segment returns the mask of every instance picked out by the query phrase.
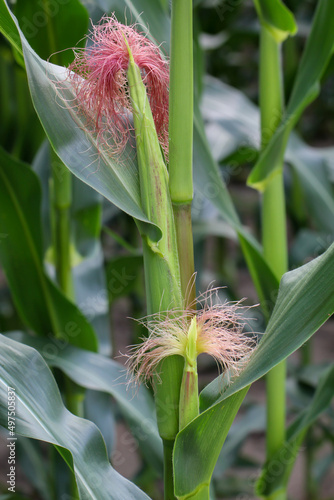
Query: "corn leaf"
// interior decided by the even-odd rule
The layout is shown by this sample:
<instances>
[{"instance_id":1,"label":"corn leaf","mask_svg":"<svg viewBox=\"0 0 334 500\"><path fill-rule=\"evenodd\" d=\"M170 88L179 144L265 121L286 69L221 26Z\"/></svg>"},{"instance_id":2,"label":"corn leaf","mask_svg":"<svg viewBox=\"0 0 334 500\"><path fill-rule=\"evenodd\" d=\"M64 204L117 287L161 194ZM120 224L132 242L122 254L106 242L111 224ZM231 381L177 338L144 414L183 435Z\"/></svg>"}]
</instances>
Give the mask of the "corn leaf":
<instances>
[{"instance_id":1,"label":"corn leaf","mask_svg":"<svg viewBox=\"0 0 334 500\"><path fill-rule=\"evenodd\" d=\"M77 307L68 300L51 281L45 273L43 266L42 234L40 216L41 191L37 176L28 166L14 159L0 147L0 232L5 235L0 244L0 259L3 267L18 311L23 321L39 335L46 336L51 334L66 337L70 343L91 350L97 350L97 343L94 330Z\"/></svg>"},{"instance_id":2,"label":"corn leaf","mask_svg":"<svg viewBox=\"0 0 334 500\"><path fill-rule=\"evenodd\" d=\"M48 442L54 444L69 466L74 471L81 499L111 500L134 500L149 499L146 495L133 484L125 479L112 468L107 457L104 441L98 429L93 423L73 415L64 407L57 385L50 370L39 353L32 348L9 339L0 335L0 424L7 427L7 415L8 387L15 389L16 401L16 434Z\"/></svg>"},{"instance_id":3,"label":"corn leaf","mask_svg":"<svg viewBox=\"0 0 334 500\"><path fill-rule=\"evenodd\" d=\"M0 31L8 40L16 51L19 56L22 65L24 65L23 53L22 48L20 37L15 24L4 0L0 0Z\"/></svg>"},{"instance_id":4,"label":"corn leaf","mask_svg":"<svg viewBox=\"0 0 334 500\"><path fill-rule=\"evenodd\" d=\"M277 41L278 43L283 41L290 35L294 35L298 29L293 15L289 9L279 0L254 0L254 2L260 21L270 32Z\"/></svg>"},{"instance_id":5,"label":"corn leaf","mask_svg":"<svg viewBox=\"0 0 334 500\"><path fill-rule=\"evenodd\" d=\"M305 108L315 99L318 94L320 89L319 82L331 56L334 48L334 3L329 0L319 0L314 17L310 34L308 38L296 77L287 107L281 122L267 146L263 151L260 156L248 179L248 184L253 187L261 191L265 188L268 179L274 175L278 165L282 163L289 136Z\"/></svg>"},{"instance_id":6,"label":"corn leaf","mask_svg":"<svg viewBox=\"0 0 334 500\"><path fill-rule=\"evenodd\" d=\"M260 127L259 110L244 94L216 79L207 76L201 109L206 125L206 130L211 150L215 160L223 163L226 174L230 177L240 170L240 165L254 161L260 146ZM330 182L330 171L334 156L333 148L316 148L308 146L298 137L296 133L292 131L285 154L285 159L296 172L303 191L303 199L309 215L319 229L333 233L334 215L334 207L333 194Z\"/></svg>"},{"instance_id":7,"label":"corn leaf","mask_svg":"<svg viewBox=\"0 0 334 500\"><path fill-rule=\"evenodd\" d=\"M298 136L292 134L290 138L285 158L297 174L305 197L305 203L309 215L314 224L319 230L334 234L334 203L333 190L329 166L331 157L334 157L334 152L333 148L313 148L304 143Z\"/></svg>"},{"instance_id":8,"label":"corn leaf","mask_svg":"<svg viewBox=\"0 0 334 500\"><path fill-rule=\"evenodd\" d=\"M242 249L260 300L266 314L271 310L278 286L277 280L263 257L261 245L256 240L242 224L236 211L226 186L219 172L217 164L212 155L205 133L201 117L200 117L198 110L195 114L194 139L194 184L196 188L196 194L199 199L208 199L212 204L216 206L224 220L237 232ZM220 108L216 103L208 108L213 110L214 116L222 118L225 122L229 117L225 115L220 115ZM197 200L195 194L195 199L193 205L193 213L196 209ZM214 91L212 95L217 95ZM235 147L237 147L237 142L235 142ZM235 101L231 102L235 105Z\"/></svg>"},{"instance_id":9,"label":"corn leaf","mask_svg":"<svg viewBox=\"0 0 334 500\"><path fill-rule=\"evenodd\" d=\"M221 395L223 382L220 376L201 392L201 405L202 413L178 434L174 448L175 491L178 498L187 499L196 491L207 488L210 482L214 467L227 434L228 415L236 413L250 385L264 375L271 369L297 349L316 332L334 311L334 243L324 254L305 265L284 275L281 281L277 301L265 333L243 372L235 380ZM197 460L193 459L195 448ZM206 457L202 461L197 457ZM209 460L207 453L210 449Z\"/></svg>"},{"instance_id":10,"label":"corn leaf","mask_svg":"<svg viewBox=\"0 0 334 500\"><path fill-rule=\"evenodd\" d=\"M287 485L301 443L307 430L328 407L334 395L334 364L322 375L312 400L306 408L287 429L287 436L283 447L278 450L272 457L270 461L266 463L256 484L256 492L262 498L267 498L281 489L284 490Z\"/></svg>"},{"instance_id":11,"label":"corn leaf","mask_svg":"<svg viewBox=\"0 0 334 500\"><path fill-rule=\"evenodd\" d=\"M68 65L73 59L73 54L72 50L64 50L76 46L83 46L83 37L87 31L89 19L88 13L85 7L81 4L79 0L69 0L63 4L57 1L45 3L42 3L38 0L31 0L27 2L24 0L17 0L13 6L13 11L18 20L22 30L25 36L29 41L32 48L39 56L46 60L51 56L57 59L61 64Z\"/></svg>"},{"instance_id":12,"label":"corn leaf","mask_svg":"<svg viewBox=\"0 0 334 500\"><path fill-rule=\"evenodd\" d=\"M99 341L99 352L109 356L111 348L110 343L109 308L107 297L104 264L100 240L101 216L101 196L87 185L73 176L72 183L71 223L72 231L72 272L73 276L76 302L79 308L89 321L96 333ZM37 153L32 166L40 179L42 190L42 221L44 246L48 263L53 264L53 258L50 222L50 204L49 193L51 169L50 147L46 140ZM60 160L53 158L53 167L60 177L63 173L62 168L57 169L57 161L61 164Z\"/></svg>"},{"instance_id":13,"label":"corn leaf","mask_svg":"<svg viewBox=\"0 0 334 500\"><path fill-rule=\"evenodd\" d=\"M68 78L68 74L66 69L42 60L32 49L21 31L14 15L10 13L21 39L31 95L37 113L52 146L58 155L71 172L84 182L92 187L110 201L136 219L141 230L144 234L148 234L153 241L161 239L161 231L148 220L141 206L137 164L135 160L133 148L129 145L123 153L122 157L113 158L102 151L94 134L86 131L84 120L72 109L74 96L72 86ZM6 37L11 41L14 35L12 24L3 24L0 18L0 23ZM6 4L5 0L0 0Z\"/></svg>"},{"instance_id":14,"label":"corn leaf","mask_svg":"<svg viewBox=\"0 0 334 500\"><path fill-rule=\"evenodd\" d=\"M89 352L56 340L38 338L19 332L14 332L5 336L35 349L41 354L49 366L59 368L72 380L85 389L104 392L115 398L123 414L141 445L148 459L154 464L157 469L162 469L162 443L158 433L153 400L146 388L142 385L140 388L128 387L126 370L123 365L111 359L96 353Z\"/></svg>"}]
</instances>

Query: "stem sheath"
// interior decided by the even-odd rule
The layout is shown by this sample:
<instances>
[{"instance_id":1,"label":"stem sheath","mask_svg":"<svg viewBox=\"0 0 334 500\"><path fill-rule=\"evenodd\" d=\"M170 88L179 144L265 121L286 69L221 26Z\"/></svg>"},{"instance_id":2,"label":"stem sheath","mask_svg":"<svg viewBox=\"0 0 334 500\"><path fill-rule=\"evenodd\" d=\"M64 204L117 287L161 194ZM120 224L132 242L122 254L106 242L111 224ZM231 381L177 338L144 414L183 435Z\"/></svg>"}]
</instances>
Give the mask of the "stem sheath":
<instances>
[{"instance_id":1,"label":"stem sheath","mask_svg":"<svg viewBox=\"0 0 334 500\"><path fill-rule=\"evenodd\" d=\"M193 197L192 157L193 149L193 7L192 0L172 0L170 79L170 92L169 149L169 185L175 220L181 275L181 285L186 307L194 302L196 293L193 281L194 267L193 240L191 218L191 205Z\"/></svg>"}]
</instances>

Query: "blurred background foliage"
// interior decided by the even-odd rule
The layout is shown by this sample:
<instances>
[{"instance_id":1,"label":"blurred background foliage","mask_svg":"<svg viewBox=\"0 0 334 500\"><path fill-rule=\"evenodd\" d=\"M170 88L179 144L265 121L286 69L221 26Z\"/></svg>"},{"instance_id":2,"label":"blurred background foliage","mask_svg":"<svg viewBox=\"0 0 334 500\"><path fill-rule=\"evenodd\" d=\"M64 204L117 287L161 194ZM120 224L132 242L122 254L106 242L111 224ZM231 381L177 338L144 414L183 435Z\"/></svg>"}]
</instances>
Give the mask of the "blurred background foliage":
<instances>
[{"instance_id":1,"label":"blurred background foliage","mask_svg":"<svg viewBox=\"0 0 334 500\"><path fill-rule=\"evenodd\" d=\"M196 102L200 105L210 146L242 221L258 237L260 233L259 194L245 185L248 174L256 159L259 142L258 91L259 25L253 3L249 0L194 0L195 84ZM125 320L126 316L139 318L145 315L145 296L143 290L143 269L139 235L132 219L117 208L104 202L87 185L74 181L71 217L75 235L73 265L79 307L93 323L100 341L101 352L116 357L144 334L138 323ZM285 175L289 240L290 268L298 267L321 253L333 242L334 216L334 56L322 78L320 95L306 110L289 145ZM45 260L52 277L51 233L48 197L51 160L43 129L34 110L21 57L1 35L0 45L0 145L11 157L31 165L39 177L42 193L41 219ZM210 284L226 287L221 292L222 297L233 301L247 296L247 303L254 304L258 300L237 241L235 229L226 222L208 196L196 190L193 213L196 270L198 289L203 292ZM88 16L96 23L105 12L116 12L120 20L136 21L135 13L145 19L153 37L160 42L167 37L162 47L168 53L168 2L161 0L141 0L131 11L130 2L118 0L84 0L71 2L73 17L64 2L55 30L62 28L62 43L48 54L45 35L33 36L35 10L24 0L16 0L11 5L30 43L42 58L67 65L73 56L71 51L52 54L77 44L84 24L88 25ZM263 384L260 380L251 390L238 420L234 423L216 468L212 498L253 498L253 486L263 459L265 420L263 402ZM86 415L100 426L105 438L113 465L158 500L161 494L161 468L157 470L129 434L124 411L113 403L106 412L106 400L97 401L96 391L87 396ZM333 476L334 414L330 406L308 434L304 452L291 485L291 498L295 500L334 499L333 486L329 478ZM307 405L316 388L323 369L333 358L333 319L290 361L288 385L290 417ZM297 20L298 33L283 44L284 94L289 97L293 81L310 28L317 0L285 0ZM42 467L37 444L21 439L22 479L19 485L28 498L47 498L48 471L37 480L34 474ZM0 274L0 329L3 333L15 330L28 330L14 305L4 274ZM204 355L200 362L202 387L216 375L216 368ZM254 311L255 330L261 333L265 326L259 309ZM58 460L57 475L64 476L63 464ZM73 31L80 13L81 28ZM92 407L100 408L93 416ZM26 457L36 457L32 464ZM46 454L47 446L42 446L42 452Z\"/></svg>"}]
</instances>

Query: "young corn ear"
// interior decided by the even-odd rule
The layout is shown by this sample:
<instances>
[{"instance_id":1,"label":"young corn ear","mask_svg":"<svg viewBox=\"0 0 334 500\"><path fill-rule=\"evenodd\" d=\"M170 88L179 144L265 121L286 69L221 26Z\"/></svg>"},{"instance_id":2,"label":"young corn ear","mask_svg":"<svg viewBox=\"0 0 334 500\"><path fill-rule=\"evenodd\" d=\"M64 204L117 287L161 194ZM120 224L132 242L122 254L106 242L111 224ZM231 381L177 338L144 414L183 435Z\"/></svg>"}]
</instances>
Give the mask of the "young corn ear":
<instances>
[{"instance_id":1,"label":"young corn ear","mask_svg":"<svg viewBox=\"0 0 334 500\"><path fill-rule=\"evenodd\" d=\"M168 172L164 160L146 90L139 67L135 62L129 44L129 61L127 73L136 139L142 205L147 217L162 229L162 238L158 241L152 241L147 235L143 235L144 257L146 283L149 290L148 299L148 313L156 312L162 309L181 306L182 302L180 280L180 273L172 206L169 193L168 178Z\"/></svg>"},{"instance_id":2,"label":"young corn ear","mask_svg":"<svg viewBox=\"0 0 334 500\"><path fill-rule=\"evenodd\" d=\"M129 63L127 75L132 106L137 149L141 195L142 204L148 218L162 229L162 238L158 241L152 241L148 235L142 235L145 277L147 293L147 305L149 314L174 307L182 308L182 300L179 263L173 212L170 198L168 180L168 172L163 157L146 91L139 68L134 61L129 44ZM178 415L179 396L182 373L182 360L176 356L172 356L162 361L160 368L160 376L162 383L155 383L155 397L159 430L161 437L166 441L172 441L177 433L179 428ZM169 414L166 419L167 410Z\"/></svg>"},{"instance_id":3,"label":"young corn ear","mask_svg":"<svg viewBox=\"0 0 334 500\"><path fill-rule=\"evenodd\" d=\"M154 313L172 308L182 308L182 300L179 264L172 206L170 198L168 173L165 162L168 152L168 90L169 74L168 63L163 59L157 46L136 30L134 26L124 26L112 16L101 19L102 23L94 27L90 37L90 44L86 49L77 51L76 59L70 68L73 72L70 74L77 97L77 105L85 119L86 127L95 133L99 147L106 153L114 156L122 152L129 138L135 133L140 189L141 204L149 220L161 229L161 239L153 240L147 233L142 235L148 313ZM182 375L182 360L178 357L171 357L163 361L159 369L164 384L156 384L157 415L160 433L164 439L173 440L178 430L178 410L179 394ZM166 420L166 410L170 414Z\"/></svg>"},{"instance_id":4,"label":"young corn ear","mask_svg":"<svg viewBox=\"0 0 334 500\"><path fill-rule=\"evenodd\" d=\"M243 330L245 323L241 315L242 308L240 304L220 303L213 304L213 296L218 291L209 291L198 299L198 304L203 307L197 311L190 309L181 312L172 311L164 315L158 314L147 318L147 324L150 334L139 346L135 346L128 361L129 370L135 381L144 380L152 380L161 365L162 360L177 355L183 358L183 371L180 395L179 410L179 425L181 429L194 418L198 415L198 399L197 358L199 354L206 353L213 357L222 371L229 372L230 377L236 376L244 366L255 346L254 339L244 334Z\"/></svg>"},{"instance_id":5,"label":"young corn ear","mask_svg":"<svg viewBox=\"0 0 334 500\"><path fill-rule=\"evenodd\" d=\"M197 361L197 340L198 334L196 316L193 316L189 328L187 336L187 341L184 356L184 366L180 392L179 413L179 429L181 430L192 420L199 414L198 382Z\"/></svg>"}]
</instances>

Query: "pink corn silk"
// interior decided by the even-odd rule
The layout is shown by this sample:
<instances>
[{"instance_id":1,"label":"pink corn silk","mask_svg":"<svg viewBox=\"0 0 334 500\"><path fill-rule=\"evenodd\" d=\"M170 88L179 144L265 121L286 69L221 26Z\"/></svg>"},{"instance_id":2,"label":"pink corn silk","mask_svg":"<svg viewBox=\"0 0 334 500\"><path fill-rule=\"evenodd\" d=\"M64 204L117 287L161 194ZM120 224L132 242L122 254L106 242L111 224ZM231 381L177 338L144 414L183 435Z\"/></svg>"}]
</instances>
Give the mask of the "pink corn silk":
<instances>
[{"instance_id":1,"label":"pink corn silk","mask_svg":"<svg viewBox=\"0 0 334 500\"><path fill-rule=\"evenodd\" d=\"M254 338L248 336L243 333L245 322L241 313L241 309L249 309L243 307L238 303L213 304L213 297L218 295L216 289L205 293L196 300L203 307L196 312L192 310L178 311L171 311L165 315L159 313L144 319L140 322L149 329L149 336L143 339L143 343L133 347L127 361L129 373L133 380L137 383L141 380L145 382L152 380L160 362L167 357L173 355L183 355L187 341L189 327L192 317L196 314L197 330L198 335L196 344L197 354L206 353L215 359L219 368L223 371L230 370L232 376L237 376L244 367L255 346Z\"/></svg>"},{"instance_id":2,"label":"pink corn silk","mask_svg":"<svg viewBox=\"0 0 334 500\"><path fill-rule=\"evenodd\" d=\"M168 111L169 69L167 61L163 59L159 47L149 40L142 34L136 31L134 26L125 26L118 22L115 17L103 17L99 25L94 26L89 36L91 44L84 49L76 51L75 59L69 68L74 87L80 110L84 115L88 129L96 133L100 145L105 147L113 154L121 154L133 130L128 113L132 111L126 74L129 62L129 54L125 39L129 45L135 62L140 69L149 100L155 125L160 143L167 156L168 150ZM108 141L109 136L115 144L111 147Z\"/></svg>"}]
</instances>

